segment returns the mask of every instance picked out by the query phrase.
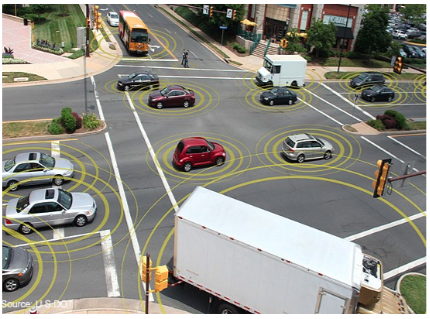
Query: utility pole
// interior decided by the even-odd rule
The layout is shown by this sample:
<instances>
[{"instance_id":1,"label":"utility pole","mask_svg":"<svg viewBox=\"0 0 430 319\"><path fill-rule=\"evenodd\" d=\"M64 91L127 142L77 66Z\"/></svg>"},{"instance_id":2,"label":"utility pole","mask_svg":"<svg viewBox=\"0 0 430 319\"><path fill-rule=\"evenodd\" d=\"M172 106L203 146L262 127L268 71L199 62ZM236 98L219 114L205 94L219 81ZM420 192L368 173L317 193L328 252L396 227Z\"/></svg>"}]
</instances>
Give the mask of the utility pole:
<instances>
[{"instance_id":1,"label":"utility pole","mask_svg":"<svg viewBox=\"0 0 430 319\"><path fill-rule=\"evenodd\" d=\"M90 32L88 24L87 23L86 32L86 50L85 55L86 57L90 57L89 37L90 33L88 32ZM87 22L90 18L90 13L89 4L86 4L86 20Z\"/></svg>"}]
</instances>

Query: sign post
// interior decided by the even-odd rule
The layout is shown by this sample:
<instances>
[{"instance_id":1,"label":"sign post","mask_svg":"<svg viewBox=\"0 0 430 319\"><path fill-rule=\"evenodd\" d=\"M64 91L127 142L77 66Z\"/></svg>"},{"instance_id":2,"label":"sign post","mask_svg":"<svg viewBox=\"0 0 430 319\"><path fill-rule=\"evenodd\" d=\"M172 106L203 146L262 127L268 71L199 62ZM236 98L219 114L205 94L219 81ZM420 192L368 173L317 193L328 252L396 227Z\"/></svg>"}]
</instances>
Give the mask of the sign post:
<instances>
[{"instance_id":1,"label":"sign post","mask_svg":"<svg viewBox=\"0 0 430 319\"><path fill-rule=\"evenodd\" d=\"M228 29L227 28L227 26L221 26L218 28L222 29L221 45L222 48L223 45L223 38L224 30Z\"/></svg>"}]
</instances>

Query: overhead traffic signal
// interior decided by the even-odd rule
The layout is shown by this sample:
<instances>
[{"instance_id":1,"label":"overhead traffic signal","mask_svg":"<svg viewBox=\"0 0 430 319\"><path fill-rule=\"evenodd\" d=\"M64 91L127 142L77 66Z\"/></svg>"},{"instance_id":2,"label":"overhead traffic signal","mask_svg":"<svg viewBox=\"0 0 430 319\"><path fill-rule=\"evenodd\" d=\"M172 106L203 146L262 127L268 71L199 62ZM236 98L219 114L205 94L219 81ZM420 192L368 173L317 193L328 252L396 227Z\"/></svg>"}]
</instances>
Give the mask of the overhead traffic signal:
<instances>
[{"instance_id":1,"label":"overhead traffic signal","mask_svg":"<svg viewBox=\"0 0 430 319\"><path fill-rule=\"evenodd\" d=\"M235 20L236 18L236 10L233 10L232 19Z\"/></svg>"},{"instance_id":2,"label":"overhead traffic signal","mask_svg":"<svg viewBox=\"0 0 430 319\"><path fill-rule=\"evenodd\" d=\"M101 13L98 13L98 16L96 20L96 28L97 30L101 29L101 25L102 21Z\"/></svg>"},{"instance_id":3,"label":"overhead traffic signal","mask_svg":"<svg viewBox=\"0 0 430 319\"><path fill-rule=\"evenodd\" d=\"M393 72L400 74L401 74L403 66L403 57L399 56L396 59L395 64L393 68Z\"/></svg>"},{"instance_id":4,"label":"overhead traffic signal","mask_svg":"<svg viewBox=\"0 0 430 319\"><path fill-rule=\"evenodd\" d=\"M375 171L375 176L376 178L372 183L374 191L373 197L376 198L382 196L383 196L384 189L387 181L389 171L391 164L391 159L386 159L382 160L378 160L377 163L379 169Z\"/></svg>"},{"instance_id":5,"label":"overhead traffic signal","mask_svg":"<svg viewBox=\"0 0 430 319\"><path fill-rule=\"evenodd\" d=\"M281 39L280 44L281 47L285 49L286 47L287 49L288 44L288 40L284 39Z\"/></svg>"},{"instance_id":6,"label":"overhead traffic signal","mask_svg":"<svg viewBox=\"0 0 430 319\"><path fill-rule=\"evenodd\" d=\"M93 14L93 21L97 21L96 20L98 16L98 12L99 6L95 5L94 7Z\"/></svg>"},{"instance_id":7,"label":"overhead traffic signal","mask_svg":"<svg viewBox=\"0 0 430 319\"><path fill-rule=\"evenodd\" d=\"M209 12L209 16L210 18L213 14L214 7L212 6L210 6Z\"/></svg>"},{"instance_id":8,"label":"overhead traffic signal","mask_svg":"<svg viewBox=\"0 0 430 319\"><path fill-rule=\"evenodd\" d=\"M156 292L162 291L163 290L168 287L168 269L166 265L162 266L160 266L156 267L155 274L155 280L154 287Z\"/></svg>"},{"instance_id":9,"label":"overhead traffic signal","mask_svg":"<svg viewBox=\"0 0 430 319\"><path fill-rule=\"evenodd\" d=\"M146 283L147 282L151 281L152 277L152 271L151 273L152 264L152 260L150 260L149 265L149 277L147 281L147 258L143 256L141 264L142 265L141 270L141 280Z\"/></svg>"}]
</instances>

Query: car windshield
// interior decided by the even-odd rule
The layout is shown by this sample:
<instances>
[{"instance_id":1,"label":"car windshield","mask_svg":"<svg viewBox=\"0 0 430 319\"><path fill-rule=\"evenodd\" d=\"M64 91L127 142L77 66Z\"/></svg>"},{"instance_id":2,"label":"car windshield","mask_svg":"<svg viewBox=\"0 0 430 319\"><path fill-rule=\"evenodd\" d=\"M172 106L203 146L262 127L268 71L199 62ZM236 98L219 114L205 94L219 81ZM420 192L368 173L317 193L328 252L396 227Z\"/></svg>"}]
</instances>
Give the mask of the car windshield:
<instances>
[{"instance_id":1,"label":"car windshield","mask_svg":"<svg viewBox=\"0 0 430 319\"><path fill-rule=\"evenodd\" d=\"M325 144L322 142L323 141L318 138L315 138L320 144L324 146Z\"/></svg>"},{"instance_id":2,"label":"car windshield","mask_svg":"<svg viewBox=\"0 0 430 319\"><path fill-rule=\"evenodd\" d=\"M163 96L170 92L170 89L167 87L162 90L160 92Z\"/></svg>"},{"instance_id":3,"label":"car windshield","mask_svg":"<svg viewBox=\"0 0 430 319\"><path fill-rule=\"evenodd\" d=\"M41 157L39 161L40 164L47 168L52 169L55 165L55 159L52 157L44 153L41 153Z\"/></svg>"},{"instance_id":4,"label":"car windshield","mask_svg":"<svg viewBox=\"0 0 430 319\"><path fill-rule=\"evenodd\" d=\"M295 145L295 143L288 137L285 141L285 142L289 147L293 148Z\"/></svg>"},{"instance_id":5,"label":"car windshield","mask_svg":"<svg viewBox=\"0 0 430 319\"><path fill-rule=\"evenodd\" d=\"M130 80L131 80L136 77L137 74L135 73L133 73L129 75L128 78Z\"/></svg>"},{"instance_id":6,"label":"car windshield","mask_svg":"<svg viewBox=\"0 0 430 319\"><path fill-rule=\"evenodd\" d=\"M9 171L15 164L15 159L13 159L6 161L6 162L4 166L4 170L6 171Z\"/></svg>"},{"instance_id":7,"label":"car windshield","mask_svg":"<svg viewBox=\"0 0 430 319\"><path fill-rule=\"evenodd\" d=\"M382 87L377 85L373 86L372 85L371 90L372 90L377 93L379 93L381 91Z\"/></svg>"},{"instance_id":8,"label":"car windshield","mask_svg":"<svg viewBox=\"0 0 430 319\"><path fill-rule=\"evenodd\" d=\"M208 145L212 152L214 150L215 148L215 147L213 143L208 141L206 141Z\"/></svg>"},{"instance_id":9,"label":"car windshield","mask_svg":"<svg viewBox=\"0 0 430 319\"><path fill-rule=\"evenodd\" d=\"M367 75L365 74L360 74L358 77L358 79L362 80L366 79Z\"/></svg>"},{"instance_id":10,"label":"car windshield","mask_svg":"<svg viewBox=\"0 0 430 319\"><path fill-rule=\"evenodd\" d=\"M12 250L11 248L6 246L2 246L2 260L3 258L2 265L2 269L8 269L9 267L10 262L11 258Z\"/></svg>"},{"instance_id":11,"label":"car windshield","mask_svg":"<svg viewBox=\"0 0 430 319\"><path fill-rule=\"evenodd\" d=\"M275 95L277 94L278 90L278 88L275 88L270 91L270 92Z\"/></svg>"},{"instance_id":12,"label":"car windshield","mask_svg":"<svg viewBox=\"0 0 430 319\"><path fill-rule=\"evenodd\" d=\"M28 207L29 203L29 195L19 198L17 204L16 209L17 213L19 213L24 210L24 209Z\"/></svg>"},{"instance_id":13,"label":"car windshield","mask_svg":"<svg viewBox=\"0 0 430 319\"><path fill-rule=\"evenodd\" d=\"M118 15L115 13L111 13L110 15L111 19L118 19Z\"/></svg>"},{"instance_id":14,"label":"car windshield","mask_svg":"<svg viewBox=\"0 0 430 319\"><path fill-rule=\"evenodd\" d=\"M67 209L71 209L70 208L72 205L73 200L73 196L68 192L61 189L59 189L59 192L58 201L61 205Z\"/></svg>"}]
</instances>

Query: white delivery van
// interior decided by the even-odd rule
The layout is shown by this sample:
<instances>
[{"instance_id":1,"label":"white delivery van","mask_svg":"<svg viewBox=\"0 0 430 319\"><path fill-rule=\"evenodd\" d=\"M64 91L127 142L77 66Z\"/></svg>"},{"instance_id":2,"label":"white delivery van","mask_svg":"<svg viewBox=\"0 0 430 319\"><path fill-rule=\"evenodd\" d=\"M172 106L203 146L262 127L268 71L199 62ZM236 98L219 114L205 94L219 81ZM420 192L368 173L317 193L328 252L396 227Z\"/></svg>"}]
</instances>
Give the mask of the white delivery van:
<instances>
[{"instance_id":1,"label":"white delivery van","mask_svg":"<svg viewBox=\"0 0 430 319\"><path fill-rule=\"evenodd\" d=\"M304 58L299 55L266 55L263 62L263 67L260 68L257 73L256 80L259 85L288 86L300 87L305 86L305 77L307 62Z\"/></svg>"}]
</instances>

